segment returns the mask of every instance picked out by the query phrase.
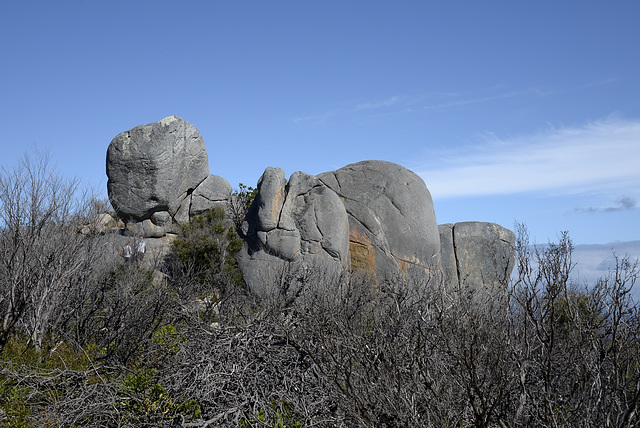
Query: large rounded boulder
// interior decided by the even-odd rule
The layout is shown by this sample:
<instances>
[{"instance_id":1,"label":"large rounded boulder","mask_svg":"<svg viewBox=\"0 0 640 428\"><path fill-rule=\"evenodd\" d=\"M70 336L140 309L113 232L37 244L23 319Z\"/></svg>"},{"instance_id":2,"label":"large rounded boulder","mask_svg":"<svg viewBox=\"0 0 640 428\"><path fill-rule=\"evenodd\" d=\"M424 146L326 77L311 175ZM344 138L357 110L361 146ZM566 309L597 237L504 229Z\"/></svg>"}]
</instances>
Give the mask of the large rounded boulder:
<instances>
[{"instance_id":1,"label":"large rounded boulder","mask_svg":"<svg viewBox=\"0 0 640 428\"><path fill-rule=\"evenodd\" d=\"M106 160L107 186L109 198L118 215L125 220L130 219L141 221L150 218L155 213L162 212L174 217L197 186L206 179L209 173L208 159L204 142L198 130L191 124L176 116L171 116L157 122L139 126L119 134L113 139L108 148Z\"/></svg>"},{"instance_id":2,"label":"large rounded boulder","mask_svg":"<svg viewBox=\"0 0 640 428\"><path fill-rule=\"evenodd\" d=\"M413 172L399 165L384 161L364 161L348 165L338 170L318 175L318 179L340 196L348 213L350 253L352 269L375 273L379 279L401 275L411 274L420 278L440 280L441 274L440 251L440 238L431 195L423 180Z\"/></svg>"}]
</instances>

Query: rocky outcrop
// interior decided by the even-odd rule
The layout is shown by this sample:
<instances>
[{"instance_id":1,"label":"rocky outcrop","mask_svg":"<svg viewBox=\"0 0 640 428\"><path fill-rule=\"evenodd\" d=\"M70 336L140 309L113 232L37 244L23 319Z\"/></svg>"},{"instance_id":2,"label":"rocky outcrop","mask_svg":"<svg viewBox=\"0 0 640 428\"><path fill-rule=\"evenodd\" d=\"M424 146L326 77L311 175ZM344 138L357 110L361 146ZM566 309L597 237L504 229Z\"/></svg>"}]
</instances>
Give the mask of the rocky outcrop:
<instances>
[{"instance_id":1,"label":"rocky outcrop","mask_svg":"<svg viewBox=\"0 0 640 428\"><path fill-rule=\"evenodd\" d=\"M121 220L118 219L107 213L101 213L90 218L88 223L83 225L80 229L79 232L84 235L100 234L104 234L112 231L116 231L124 227L124 225Z\"/></svg>"},{"instance_id":2,"label":"rocky outcrop","mask_svg":"<svg viewBox=\"0 0 640 428\"><path fill-rule=\"evenodd\" d=\"M154 212L167 211L174 215L184 198L194 190L209 174L208 159L203 139L197 129L189 123L176 116L170 116L158 122L139 126L118 135L113 139L107 151L107 187L110 199L116 211L121 217L142 220L150 217Z\"/></svg>"},{"instance_id":3,"label":"rocky outcrop","mask_svg":"<svg viewBox=\"0 0 640 428\"><path fill-rule=\"evenodd\" d=\"M375 272L378 279L415 272L420 275L439 276L441 271L440 258L440 245L437 222L430 193L422 179L414 173L399 165L383 161L365 161L348 165L336 171L320 174L318 178L341 197L349 217L349 239L351 264L354 269Z\"/></svg>"},{"instance_id":4,"label":"rocky outcrop","mask_svg":"<svg viewBox=\"0 0 640 428\"><path fill-rule=\"evenodd\" d=\"M439 226L442 255L442 263L446 286L453 290L472 291L475 295L480 290L484 290L483 295L492 295L493 291L500 290L505 291L509 282L511 273L515 265L515 234L511 231L494 223L478 222L462 222L454 224L444 224Z\"/></svg>"},{"instance_id":5,"label":"rocky outcrop","mask_svg":"<svg viewBox=\"0 0 640 428\"><path fill-rule=\"evenodd\" d=\"M253 292L262 296L271 296L283 293L288 295L295 294L296 290L291 288L290 280L286 285L288 290L278 289L283 274L294 272L298 273L313 269L319 272L336 271L349 267L348 221L346 210L338 195L315 176L299 172L294 173L287 182L281 169L267 168L258 183L258 194L242 226L245 244L238 258L239 264L246 282Z\"/></svg>"},{"instance_id":6,"label":"rocky outcrop","mask_svg":"<svg viewBox=\"0 0 640 428\"><path fill-rule=\"evenodd\" d=\"M245 244L240 256L240 266L246 281L251 289L261 295L270 295L280 291L269 288L277 283L272 277L286 268L298 271L312 265L322 271L348 268L370 274L379 280L416 274L441 279L439 234L430 193L421 178L399 165L381 161L364 161L330 172L314 176L300 172L293 173L288 183L281 169L267 168L258 184L258 194L243 225Z\"/></svg>"},{"instance_id":7,"label":"rocky outcrop","mask_svg":"<svg viewBox=\"0 0 640 428\"><path fill-rule=\"evenodd\" d=\"M513 232L495 224L475 222L437 225L432 199L426 185L420 177L400 165L382 161L363 161L315 176L296 171L288 181L280 168L267 168L258 183L258 193L242 226L243 248L237 258L246 283L253 292L262 296L295 296L294 277L307 277L312 272L329 275L349 269L367 274L377 283L400 277L422 285L444 282L453 290L506 289L515 258ZM169 234L177 232L182 224L212 208L227 208L232 189L224 178L209 174L208 159L203 139L197 129L177 116L170 116L158 122L136 127L115 137L107 150L106 166L109 198L119 217L124 220L126 234L162 240Z\"/></svg>"},{"instance_id":8,"label":"rocky outcrop","mask_svg":"<svg viewBox=\"0 0 640 428\"><path fill-rule=\"evenodd\" d=\"M188 222L191 217L214 207L225 207L231 192L231 186L223 178L209 174L208 158L204 142L198 130L191 124L176 116L170 116L158 122L139 126L119 134L112 141L107 150L106 164L108 196L119 217L125 221L127 233L149 237L162 237L167 233L177 231L179 225Z\"/></svg>"}]
</instances>

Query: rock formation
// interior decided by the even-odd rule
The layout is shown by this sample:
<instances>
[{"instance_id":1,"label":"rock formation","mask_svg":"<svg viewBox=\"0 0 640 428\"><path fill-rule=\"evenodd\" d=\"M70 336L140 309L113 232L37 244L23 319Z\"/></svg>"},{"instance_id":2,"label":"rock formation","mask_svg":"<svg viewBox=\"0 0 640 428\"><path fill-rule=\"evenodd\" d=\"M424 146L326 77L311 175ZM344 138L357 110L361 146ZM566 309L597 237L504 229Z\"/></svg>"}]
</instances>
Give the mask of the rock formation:
<instances>
[{"instance_id":1,"label":"rock formation","mask_svg":"<svg viewBox=\"0 0 640 428\"><path fill-rule=\"evenodd\" d=\"M440 247L437 223L430 193L423 180L414 173L399 165L382 161L364 161L346 166L336 171L320 174L318 178L341 197L348 214L349 222L349 239L352 268L375 272L379 278L401 274L417 268L421 273L433 274L440 271Z\"/></svg>"},{"instance_id":2,"label":"rock formation","mask_svg":"<svg viewBox=\"0 0 640 428\"><path fill-rule=\"evenodd\" d=\"M290 296L296 292L290 288L292 275L306 275L310 272L338 272L348 269L369 274L376 283L399 277L408 279L423 278L422 284L445 282L453 290L505 289L514 265L515 253L513 232L495 224L475 222L437 225L432 199L426 185L420 177L400 165L382 161L363 161L315 176L296 171L288 180L280 168L267 168L257 184L258 193L242 226L243 248L237 258L248 288L260 296L283 295ZM170 116L158 122L136 127L115 137L107 149L108 195L119 217L125 221L127 234L160 239L176 231L193 217L215 207L227 208L232 189L225 179L209 174L208 159L203 139L197 129L177 116Z\"/></svg>"},{"instance_id":3,"label":"rock formation","mask_svg":"<svg viewBox=\"0 0 640 428\"><path fill-rule=\"evenodd\" d=\"M478 222L464 222L453 224L444 224L439 226L442 260L445 283L451 290L460 290L465 293L484 290L484 295L491 295L494 290L505 290L509 282L511 273L515 265L515 234L511 231L494 223Z\"/></svg>"},{"instance_id":4,"label":"rock formation","mask_svg":"<svg viewBox=\"0 0 640 428\"><path fill-rule=\"evenodd\" d=\"M272 288L284 271L299 270L313 268L319 271L336 271L349 266L348 220L346 210L338 195L315 176L299 172L294 173L287 182L281 169L267 168L258 183L258 194L241 229L246 241L238 259L245 280L253 292L265 296L281 292Z\"/></svg>"},{"instance_id":5,"label":"rock formation","mask_svg":"<svg viewBox=\"0 0 640 428\"><path fill-rule=\"evenodd\" d=\"M106 169L108 180L107 187L110 200L119 217L125 221L128 233L150 237L160 237L177 230L177 225L187 223L191 217L215 206L225 206L231 192L231 186L221 177L209 175L208 157L202 137L196 127L176 116L170 116L158 122L139 126L119 134L112 141L107 150Z\"/></svg>"},{"instance_id":6,"label":"rock formation","mask_svg":"<svg viewBox=\"0 0 640 428\"><path fill-rule=\"evenodd\" d=\"M412 172L396 164L380 161L363 161L337 170L314 176L300 172L295 172L287 182L281 169L267 168L258 184L258 195L243 226L245 245L239 257L240 267L250 288L260 295L274 294L274 277L285 269L303 270L311 266L317 270L348 268L370 274L376 279L382 281L400 276L414 275L429 276L439 280L441 276L439 234L430 193L421 178Z\"/></svg>"}]
</instances>

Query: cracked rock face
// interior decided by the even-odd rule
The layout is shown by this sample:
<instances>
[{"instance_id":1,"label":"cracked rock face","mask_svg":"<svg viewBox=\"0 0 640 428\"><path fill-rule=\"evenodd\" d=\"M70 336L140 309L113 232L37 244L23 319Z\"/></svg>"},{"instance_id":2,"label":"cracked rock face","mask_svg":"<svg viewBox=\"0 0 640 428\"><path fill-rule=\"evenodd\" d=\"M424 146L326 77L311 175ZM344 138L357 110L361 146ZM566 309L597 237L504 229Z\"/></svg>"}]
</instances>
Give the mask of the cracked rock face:
<instances>
[{"instance_id":1,"label":"cracked rock face","mask_svg":"<svg viewBox=\"0 0 640 428\"><path fill-rule=\"evenodd\" d=\"M370 274L379 282L400 276L407 279L422 278L437 284L442 278L451 289L472 291L494 289L505 291L515 262L515 234L497 224L474 222L437 225L431 195L422 179L402 166L385 161L364 161L315 176L296 171L288 181L280 168L267 168L258 183L258 193L242 226L243 248L239 254L238 261L246 283L253 292L261 296L293 298L309 276L340 274L345 268ZM115 137L108 148L106 162L109 198L130 235L158 238L180 231L180 225L212 208L227 208L232 189L225 179L209 174L207 155L203 140L197 129L177 116L170 116L158 122L136 127ZM496 293L474 293L487 297Z\"/></svg>"},{"instance_id":2,"label":"cracked rock face","mask_svg":"<svg viewBox=\"0 0 640 428\"><path fill-rule=\"evenodd\" d=\"M402 275L412 271L440 276L440 239L433 205L430 193L422 179L414 173L400 165L383 161L365 161L348 165L336 171L321 174L317 177L340 196L348 214L351 263L354 270L362 270L376 273L378 278L382 279L387 276Z\"/></svg>"},{"instance_id":3,"label":"cracked rock face","mask_svg":"<svg viewBox=\"0 0 640 428\"><path fill-rule=\"evenodd\" d=\"M310 265L321 271L349 268L371 274L380 279L416 272L421 275L432 274L441 277L440 254L440 240L430 193L422 179L412 172L396 164L379 161L365 161L315 176L299 172L294 173L287 182L281 169L267 168L258 183L259 192L243 225L245 244L238 260L246 282L253 291L264 296L277 294L281 291L273 289L274 277L286 270L299 271Z\"/></svg>"},{"instance_id":4,"label":"cracked rock face","mask_svg":"<svg viewBox=\"0 0 640 428\"><path fill-rule=\"evenodd\" d=\"M267 168L258 183L259 191L243 225L245 244L239 256L239 264L245 280L253 292L262 296L272 296L284 293L290 295L296 291L275 289L284 271L300 273L311 268L318 271L338 271L349 266L348 220L344 205L338 196L315 176L299 172L294 173L287 182L284 177L284 172L278 168Z\"/></svg>"},{"instance_id":5,"label":"cracked rock face","mask_svg":"<svg viewBox=\"0 0 640 428\"><path fill-rule=\"evenodd\" d=\"M158 122L139 126L116 136L108 147L106 161L109 198L119 217L125 221L127 232L132 235L158 238L179 230L179 225L187 223L191 218L213 208L226 209L232 189L229 183L221 177L209 174L208 159L204 142L198 130L191 124L176 116L170 116Z\"/></svg>"},{"instance_id":6,"label":"cracked rock face","mask_svg":"<svg viewBox=\"0 0 640 428\"><path fill-rule=\"evenodd\" d=\"M454 224L444 224L439 226L442 246L442 260L445 282L452 290L472 291L484 290L485 294L472 293L476 295L492 296L494 290L506 291L515 262L515 234L511 231L494 223L478 222L462 222Z\"/></svg>"},{"instance_id":7,"label":"cracked rock face","mask_svg":"<svg viewBox=\"0 0 640 428\"><path fill-rule=\"evenodd\" d=\"M197 186L191 195L189 214L190 217L202 214L212 208L219 208L225 210L230 196L232 192L232 187L225 179L216 175L209 175L204 181Z\"/></svg>"},{"instance_id":8,"label":"cracked rock face","mask_svg":"<svg viewBox=\"0 0 640 428\"><path fill-rule=\"evenodd\" d=\"M139 126L121 133L114 138L107 151L106 168L108 179L107 189L112 205L121 218L142 221L148 219L156 212L165 211L174 217L195 188L209 175L208 159L203 139L197 129L189 123L176 116L170 116L158 122Z\"/></svg>"}]
</instances>

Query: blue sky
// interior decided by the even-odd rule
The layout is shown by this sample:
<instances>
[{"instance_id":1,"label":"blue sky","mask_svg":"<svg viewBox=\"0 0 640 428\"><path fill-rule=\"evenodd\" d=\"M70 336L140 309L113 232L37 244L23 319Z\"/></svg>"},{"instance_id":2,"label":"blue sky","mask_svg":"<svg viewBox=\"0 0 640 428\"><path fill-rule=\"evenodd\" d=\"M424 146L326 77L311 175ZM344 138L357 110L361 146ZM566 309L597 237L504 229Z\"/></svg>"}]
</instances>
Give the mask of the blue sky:
<instances>
[{"instance_id":1,"label":"blue sky","mask_svg":"<svg viewBox=\"0 0 640 428\"><path fill-rule=\"evenodd\" d=\"M420 174L432 193L439 223L473 220L490 221L512 228L514 221L527 223L533 240L545 243L567 229L577 244L596 244L640 239L640 1L489 1L201 1L36 1L4 2L0 20L0 112L2 165L9 164L35 144L49 149L59 169L88 183L106 195L105 155L108 144L119 132L175 114L194 124L204 136L212 173L222 176L235 186L240 182L253 186L267 166L283 167L287 176L298 170L316 174L369 158L396 162Z\"/></svg>"}]
</instances>

